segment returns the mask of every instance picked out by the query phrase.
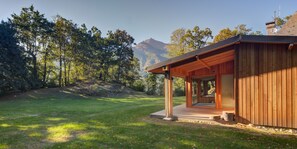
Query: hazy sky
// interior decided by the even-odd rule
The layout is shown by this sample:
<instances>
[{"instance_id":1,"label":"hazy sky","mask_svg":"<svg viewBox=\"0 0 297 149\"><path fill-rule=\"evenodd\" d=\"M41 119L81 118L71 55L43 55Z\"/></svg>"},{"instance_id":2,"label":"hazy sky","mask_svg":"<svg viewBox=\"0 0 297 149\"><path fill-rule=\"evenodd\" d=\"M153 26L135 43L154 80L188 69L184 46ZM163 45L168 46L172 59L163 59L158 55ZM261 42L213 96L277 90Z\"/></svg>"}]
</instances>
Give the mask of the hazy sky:
<instances>
[{"instance_id":1,"label":"hazy sky","mask_svg":"<svg viewBox=\"0 0 297 149\"><path fill-rule=\"evenodd\" d=\"M109 30L124 29L135 38L135 42L139 42L149 38L153 38L165 42L169 42L171 33L178 28L193 28L196 24L202 28L209 27L215 36L220 29L227 27L232 28L239 24L246 24L254 30L258 30L265 33L265 22L271 21L275 10L280 10L281 17L293 14L297 9L297 0L211 0L137 0L5 0L0 0L0 20L6 20L13 13L19 13L22 7L27 7L32 4L50 20L58 14L79 24L86 23L87 27L96 26L105 34Z\"/></svg>"}]
</instances>

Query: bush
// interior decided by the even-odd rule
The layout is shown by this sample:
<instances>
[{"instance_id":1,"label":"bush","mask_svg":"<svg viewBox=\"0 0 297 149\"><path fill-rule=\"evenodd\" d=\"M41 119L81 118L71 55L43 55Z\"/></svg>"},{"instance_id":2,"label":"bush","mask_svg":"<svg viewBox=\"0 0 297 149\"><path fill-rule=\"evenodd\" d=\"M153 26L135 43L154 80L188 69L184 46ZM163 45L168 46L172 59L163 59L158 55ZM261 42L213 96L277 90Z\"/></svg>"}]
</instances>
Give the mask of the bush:
<instances>
[{"instance_id":1,"label":"bush","mask_svg":"<svg viewBox=\"0 0 297 149\"><path fill-rule=\"evenodd\" d=\"M174 96L185 96L185 93L183 88L176 88L174 91Z\"/></svg>"},{"instance_id":2,"label":"bush","mask_svg":"<svg viewBox=\"0 0 297 149\"><path fill-rule=\"evenodd\" d=\"M137 91L144 92L145 88L145 85L143 80L136 80L131 87L132 89Z\"/></svg>"}]
</instances>

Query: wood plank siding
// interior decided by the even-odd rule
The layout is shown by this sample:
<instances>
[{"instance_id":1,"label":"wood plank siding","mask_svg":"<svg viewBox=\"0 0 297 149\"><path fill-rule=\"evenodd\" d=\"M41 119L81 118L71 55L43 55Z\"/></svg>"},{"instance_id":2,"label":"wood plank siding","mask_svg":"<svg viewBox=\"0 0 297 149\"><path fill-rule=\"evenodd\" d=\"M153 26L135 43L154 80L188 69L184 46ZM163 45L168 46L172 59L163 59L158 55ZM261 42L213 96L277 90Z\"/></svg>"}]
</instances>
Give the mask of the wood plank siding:
<instances>
[{"instance_id":1,"label":"wood plank siding","mask_svg":"<svg viewBox=\"0 0 297 149\"><path fill-rule=\"evenodd\" d=\"M233 57L231 61L229 61L215 65L210 66L210 69L206 68L204 68L193 71L191 73L190 72L186 78L186 85L187 107L191 107L192 99L190 95L192 95L192 91L191 89L192 85L189 83L193 80L187 81L189 80L189 76L191 78L200 78L204 77L215 76L216 80L216 94L215 101L217 110L222 108L222 102L221 91L222 87L221 80L222 75L229 74L233 74L234 70L234 59L233 61L234 55L233 56ZM234 53L234 50L232 50L228 52L231 53L235 54Z\"/></svg>"},{"instance_id":2,"label":"wood plank siding","mask_svg":"<svg viewBox=\"0 0 297 149\"><path fill-rule=\"evenodd\" d=\"M217 110L223 107L222 105L226 106L227 97L231 97L230 94L233 94L232 100L233 105L235 101L235 116L237 121L243 123L250 123L258 125L293 128L297 128L297 36L277 36L239 35L222 41L167 60L153 65L146 68L147 71L157 74L164 74L168 73L171 77L179 77L185 79L187 107L192 107L192 91L192 81L202 79L206 77L215 77L216 83L216 88L215 101ZM165 100L168 113L168 117L172 116L172 112L171 108L172 104L172 81L167 76L165 79ZM209 99L198 98L198 101L208 102ZM229 86L232 81L233 74L233 83L231 87ZM199 94L202 91L197 88ZM232 92L228 92L231 88Z\"/></svg>"},{"instance_id":3,"label":"wood plank siding","mask_svg":"<svg viewBox=\"0 0 297 149\"><path fill-rule=\"evenodd\" d=\"M238 122L245 123L251 123L259 125L265 125L281 127L297 128L297 48L296 44L292 50L288 50L288 44L243 43L240 43L237 51L236 49L235 68L235 73L237 88L236 99L237 109L236 118Z\"/></svg>"}]
</instances>

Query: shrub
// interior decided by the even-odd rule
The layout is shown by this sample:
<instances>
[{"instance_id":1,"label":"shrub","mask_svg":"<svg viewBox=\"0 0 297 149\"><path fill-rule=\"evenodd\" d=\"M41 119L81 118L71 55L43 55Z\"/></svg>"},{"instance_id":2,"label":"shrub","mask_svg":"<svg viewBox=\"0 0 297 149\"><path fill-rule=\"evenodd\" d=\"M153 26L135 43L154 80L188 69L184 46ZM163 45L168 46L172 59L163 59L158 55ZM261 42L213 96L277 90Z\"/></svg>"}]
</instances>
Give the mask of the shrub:
<instances>
[{"instance_id":1,"label":"shrub","mask_svg":"<svg viewBox=\"0 0 297 149\"><path fill-rule=\"evenodd\" d=\"M143 80L136 80L132 85L131 87L132 89L137 91L144 92L145 88L145 85Z\"/></svg>"},{"instance_id":2,"label":"shrub","mask_svg":"<svg viewBox=\"0 0 297 149\"><path fill-rule=\"evenodd\" d=\"M183 88L176 88L174 91L174 96L185 96L185 93Z\"/></svg>"}]
</instances>

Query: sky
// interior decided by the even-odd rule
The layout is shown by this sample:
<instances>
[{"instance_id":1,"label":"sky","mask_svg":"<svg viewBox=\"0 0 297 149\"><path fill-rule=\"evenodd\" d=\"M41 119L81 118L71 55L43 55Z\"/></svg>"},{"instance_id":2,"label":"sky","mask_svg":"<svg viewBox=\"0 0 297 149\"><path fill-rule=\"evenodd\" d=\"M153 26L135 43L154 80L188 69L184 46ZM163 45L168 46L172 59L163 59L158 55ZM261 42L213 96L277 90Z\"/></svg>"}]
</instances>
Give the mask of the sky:
<instances>
[{"instance_id":1,"label":"sky","mask_svg":"<svg viewBox=\"0 0 297 149\"><path fill-rule=\"evenodd\" d=\"M273 20L274 10L282 17L293 14L297 11L297 0L211 0L0 0L0 20L6 20L13 13L19 14L22 7L28 7L33 4L35 8L45 15L49 20L53 20L53 17L58 14L78 24L85 23L89 28L95 26L102 31L105 36L107 31L119 29L125 30L135 38L135 42L138 43L144 40L151 38L167 43L170 43L170 36L173 31L179 28L191 29L196 25L203 29L209 26L215 36L221 29L228 27L233 28L239 24L245 24L254 31L260 31L265 33L265 23Z\"/></svg>"}]
</instances>

